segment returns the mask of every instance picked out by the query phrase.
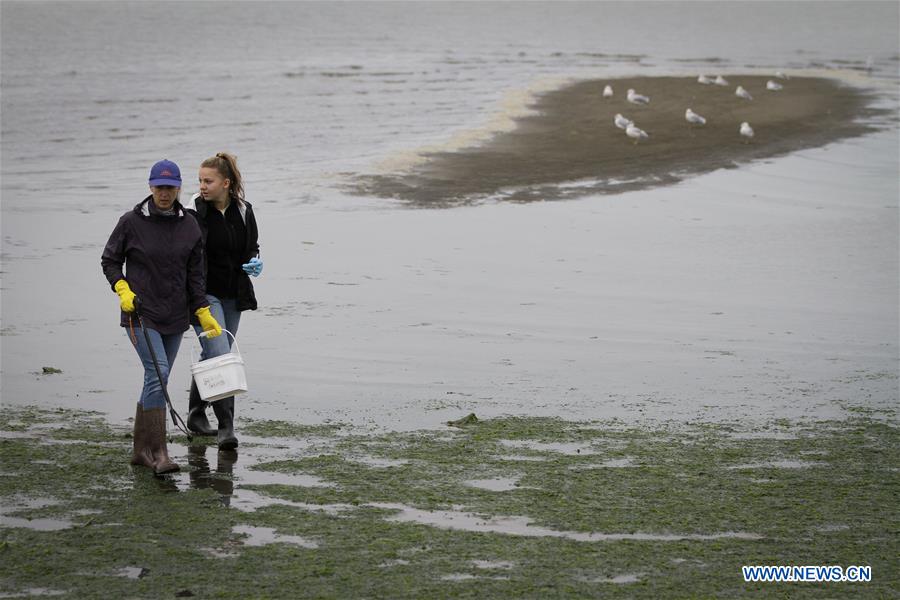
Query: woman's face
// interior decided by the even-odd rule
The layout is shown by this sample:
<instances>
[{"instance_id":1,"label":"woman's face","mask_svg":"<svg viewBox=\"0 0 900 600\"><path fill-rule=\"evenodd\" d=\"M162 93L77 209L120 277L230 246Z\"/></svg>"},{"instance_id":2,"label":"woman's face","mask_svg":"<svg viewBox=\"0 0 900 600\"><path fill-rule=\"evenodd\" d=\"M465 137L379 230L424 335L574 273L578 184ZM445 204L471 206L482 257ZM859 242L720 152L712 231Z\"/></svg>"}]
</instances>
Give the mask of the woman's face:
<instances>
[{"instance_id":1,"label":"woman's face","mask_svg":"<svg viewBox=\"0 0 900 600\"><path fill-rule=\"evenodd\" d=\"M167 211L171 209L178 196L180 189L179 187L169 186L150 186L153 200L157 208L162 211Z\"/></svg>"},{"instance_id":2,"label":"woman's face","mask_svg":"<svg viewBox=\"0 0 900 600\"><path fill-rule=\"evenodd\" d=\"M222 176L217 169L209 167L203 167L199 171L200 194L205 201L222 201L228 198L228 189L230 185L230 181Z\"/></svg>"}]
</instances>

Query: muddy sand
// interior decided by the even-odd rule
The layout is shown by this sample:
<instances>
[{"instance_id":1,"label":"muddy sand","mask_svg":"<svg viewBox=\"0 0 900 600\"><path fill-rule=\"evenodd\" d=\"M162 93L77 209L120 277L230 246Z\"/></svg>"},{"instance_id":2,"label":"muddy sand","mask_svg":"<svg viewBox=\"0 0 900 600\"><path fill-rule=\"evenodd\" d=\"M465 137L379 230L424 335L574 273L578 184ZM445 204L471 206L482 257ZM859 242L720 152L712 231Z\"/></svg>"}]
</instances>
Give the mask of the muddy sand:
<instances>
[{"instance_id":1,"label":"muddy sand","mask_svg":"<svg viewBox=\"0 0 900 600\"><path fill-rule=\"evenodd\" d=\"M771 77L726 75L729 86L701 85L695 77L643 77L582 81L536 97L532 115L516 119L514 130L498 134L485 144L452 152L421 153L428 160L404 172L361 176L354 184L356 192L403 200L421 206L457 205L488 199L531 201L625 191L677 182L687 175L706 172L826 143L872 131L860 118L876 112L868 107L870 95L833 79L806 77L777 80L784 88L778 92L765 89ZM619 112L649 134L649 138L636 144L612 121ZM706 125L691 128L684 118L687 107L708 119ZM648 105L631 104L625 97L629 87L651 98ZM756 133L749 143L738 134L741 122L749 122ZM754 97L749 101L735 95L738 84ZM615 96L606 99L601 96L605 85L612 85Z\"/></svg>"}]
</instances>

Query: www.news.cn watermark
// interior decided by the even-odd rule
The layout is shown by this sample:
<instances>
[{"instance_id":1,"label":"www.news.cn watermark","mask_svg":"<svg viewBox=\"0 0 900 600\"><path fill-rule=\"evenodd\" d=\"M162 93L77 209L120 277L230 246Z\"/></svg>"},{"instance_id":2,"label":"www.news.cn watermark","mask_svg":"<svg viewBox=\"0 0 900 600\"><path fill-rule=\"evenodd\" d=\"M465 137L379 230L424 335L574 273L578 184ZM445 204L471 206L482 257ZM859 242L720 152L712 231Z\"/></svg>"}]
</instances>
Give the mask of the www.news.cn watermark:
<instances>
[{"instance_id":1,"label":"www.news.cn watermark","mask_svg":"<svg viewBox=\"0 0 900 600\"><path fill-rule=\"evenodd\" d=\"M834 565L798 566L773 566L742 566L742 571L745 582L871 582L872 572L871 566L853 566L843 567Z\"/></svg>"}]
</instances>

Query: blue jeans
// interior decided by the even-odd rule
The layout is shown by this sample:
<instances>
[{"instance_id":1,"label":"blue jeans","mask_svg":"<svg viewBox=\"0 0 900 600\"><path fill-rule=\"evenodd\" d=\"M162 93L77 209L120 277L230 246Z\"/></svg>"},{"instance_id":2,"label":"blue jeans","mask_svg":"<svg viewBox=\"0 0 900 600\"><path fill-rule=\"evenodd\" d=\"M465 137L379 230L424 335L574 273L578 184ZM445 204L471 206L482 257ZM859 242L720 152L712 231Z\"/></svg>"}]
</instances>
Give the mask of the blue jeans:
<instances>
[{"instance_id":1,"label":"blue jeans","mask_svg":"<svg viewBox=\"0 0 900 600\"><path fill-rule=\"evenodd\" d=\"M144 368L144 381L140 400L143 410L149 410L167 407L162 385L167 385L171 366L174 362L183 336L182 333L164 335L153 329L147 328L147 332L156 355L162 381L161 385L143 330L137 327L132 330L126 328L126 333L135 348Z\"/></svg>"},{"instance_id":2,"label":"blue jeans","mask_svg":"<svg viewBox=\"0 0 900 600\"><path fill-rule=\"evenodd\" d=\"M241 314L238 310L236 299L230 298L221 299L215 296L207 294L206 298L210 304L210 312L222 328L228 330L233 336L237 335ZM230 352L233 341L231 336L223 332L220 336L214 338L200 337L202 349L201 360L213 358ZM204 330L198 325L193 325L198 336Z\"/></svg>"}]
</instances>

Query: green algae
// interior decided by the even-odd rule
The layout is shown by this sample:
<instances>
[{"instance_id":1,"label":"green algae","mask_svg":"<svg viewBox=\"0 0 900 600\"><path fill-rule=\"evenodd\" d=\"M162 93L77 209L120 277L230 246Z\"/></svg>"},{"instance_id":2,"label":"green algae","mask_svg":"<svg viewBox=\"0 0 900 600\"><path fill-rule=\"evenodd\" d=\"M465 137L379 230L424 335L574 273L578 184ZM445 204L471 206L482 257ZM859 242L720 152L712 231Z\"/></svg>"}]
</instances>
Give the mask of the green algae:
<instances>
[{"instance_id":1,"label":"green algae","mask_svg":"<svg viewBox=\"0 0 900 600\"><path fill-rule=\"evenodd\" d=\"M344 428L343 424L329 423L318 425L309 425L284 421L270 421L250 420L242 427L242 431L249 435L267 437L307 438L312 437L327 437L332 435Z\"/></svg>"},{"instance_id":2,"label":"green algae","mask_svg":"<svg viewBox=\"0 0 900 600\"><path fill-rule=\"evenodd\" d=\"M446 423L448 426L459 427L463 427L477 423L478 423L478 417L473 413L469 413L469 414L459 419L449 421Z\"/></svg>"},{"instance_id":3,"label":"green algae","mask_svg":"<svg viewBox=\"0 0 900 600\"><path fill-rule=\"evenodd\" d=\"M253 470L314 475L335 486L240 485L239 461L234 476L238 489L253 489L274 498L341 510L310 510L288 505L267 505L248 513L223 507L215 490L185 487L128 464L131 440L93 413L7 408L0 419L0 430L26 432L30 437L0 438L3 459L0 499L52 499L56 503L4 512L21 518L67 518L74 526L57 532L0 527L0 591L15 592L37 587L65 592L68 597L171 597L187 589L198 597L493 597L646 597L771 596L888 597L897 587L898 428L868 415L837 422L797 423L782 421L749 432L738 423L627 427L617 422L574 423L559 419L513 417L478 421L458 430L363 434L335 425L311 427L283 422L256 421L243 431L265 438L318 438L317 446L299 450L294 457L253 465ZM524 516L535 526L570 532L675 534L754 533L760 539L579 541L567 538L513 535L397 521L398 509L386 505L401 505L427 510L459 510L483 517ZM739 567L756 564L804 564L872 565L873 581L867 584L744 584ZM315 549L286 544L244 547L237 525L275 528L279 534L316 541ZM467 480L503 476L519 478L518 488L496 493L464 484ZM357 460L360 454L404 462L377 467ZM569 453L546 449L562 443L577 444L591 452ZM144 577L132 580L119 574L124 567L147 569ZM628 458L627 467L609 468L606 461Z\"/></svg>"}]
</instances>

